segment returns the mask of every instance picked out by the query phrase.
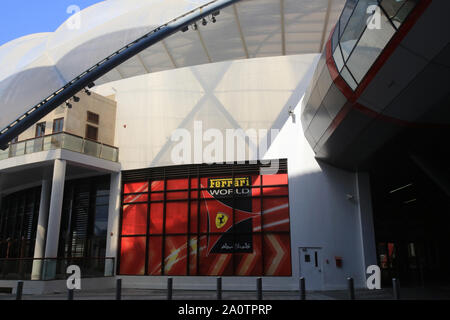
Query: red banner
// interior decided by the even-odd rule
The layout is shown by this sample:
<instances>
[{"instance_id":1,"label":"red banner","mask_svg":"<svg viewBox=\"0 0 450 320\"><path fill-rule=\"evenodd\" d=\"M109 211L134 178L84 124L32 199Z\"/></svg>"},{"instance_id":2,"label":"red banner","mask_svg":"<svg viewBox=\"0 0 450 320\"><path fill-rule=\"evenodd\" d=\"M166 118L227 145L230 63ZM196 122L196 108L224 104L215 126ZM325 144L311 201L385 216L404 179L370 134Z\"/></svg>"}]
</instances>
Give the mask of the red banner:
<instances>
[{"instance_id":1,"label":"red banner","mask_svg":"<svg viewBox=\"0 0 450 320\"><path fill-rule=\"evenodd\" d=\"M169 179L165 181L152 181L150 189L147 182L125 184L123 201L120 274L177 275L193 275L290 276L291 272L288 184L287 174L261 176L208 177L185 179ZM146 256L148 258L146 271L145 266Z\"/></svg>"}]
</instances>

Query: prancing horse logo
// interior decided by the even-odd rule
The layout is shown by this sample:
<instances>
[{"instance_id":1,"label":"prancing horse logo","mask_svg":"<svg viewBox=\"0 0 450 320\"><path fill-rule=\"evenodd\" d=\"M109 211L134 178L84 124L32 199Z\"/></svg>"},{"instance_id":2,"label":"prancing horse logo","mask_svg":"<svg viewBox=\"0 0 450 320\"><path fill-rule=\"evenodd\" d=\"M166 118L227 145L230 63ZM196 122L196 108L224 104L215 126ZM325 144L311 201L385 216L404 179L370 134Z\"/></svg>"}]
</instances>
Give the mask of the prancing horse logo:
<instances>
[{"instance_id":1,"label":"prancing horse logo","mask_svg":"<svg viewBox=\"0 0 450 320\"><path fill-rule=\"evenodd\" d=\"M216 226L219 230L220 229L226 224L228 220L228 216L226 214L219 212L218 212L216 216Z\"/></svg>"}]
</instances>

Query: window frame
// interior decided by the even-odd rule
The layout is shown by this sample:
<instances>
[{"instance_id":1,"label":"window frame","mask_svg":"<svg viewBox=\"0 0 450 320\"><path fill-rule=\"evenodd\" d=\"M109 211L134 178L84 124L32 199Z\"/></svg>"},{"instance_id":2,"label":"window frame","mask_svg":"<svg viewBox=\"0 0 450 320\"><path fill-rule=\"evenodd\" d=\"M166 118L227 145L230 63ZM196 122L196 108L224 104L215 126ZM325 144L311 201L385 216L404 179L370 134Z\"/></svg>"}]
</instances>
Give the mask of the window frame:
<instances>
[{"instance_id":1,"label":"window frame","mask_svg":"<svg viewBox=\"0 0 450 320\"><path fill-rule=\"evenodd\" d=\"M52 132L53 134L60 133L64 131L64 122L65 118L63 117L59 118L53 120L53 125ZM62 124L62 125L60 129L61 130L55 131L55 127L58 123L58 127L61 122Z\"/></svg>"}]
</instances>

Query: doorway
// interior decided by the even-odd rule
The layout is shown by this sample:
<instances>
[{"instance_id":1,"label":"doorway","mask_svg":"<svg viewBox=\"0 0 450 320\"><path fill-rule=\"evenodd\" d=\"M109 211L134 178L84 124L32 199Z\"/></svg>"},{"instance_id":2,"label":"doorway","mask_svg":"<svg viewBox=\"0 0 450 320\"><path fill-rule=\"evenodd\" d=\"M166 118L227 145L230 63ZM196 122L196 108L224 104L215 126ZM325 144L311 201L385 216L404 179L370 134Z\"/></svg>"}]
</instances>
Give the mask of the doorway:
<instances>
[{"instance_id":1,"label":"doorway","mask_svg":"<svg viewBox=\"0 0 450 320\"><path fill-rule=\"evenodd\" d=\"M305 277L306 290L321 290L323 285L323 277L322 258L321 247L300 247L299 250L299 271L300 277Z\"/></svg>"}]
</instances>

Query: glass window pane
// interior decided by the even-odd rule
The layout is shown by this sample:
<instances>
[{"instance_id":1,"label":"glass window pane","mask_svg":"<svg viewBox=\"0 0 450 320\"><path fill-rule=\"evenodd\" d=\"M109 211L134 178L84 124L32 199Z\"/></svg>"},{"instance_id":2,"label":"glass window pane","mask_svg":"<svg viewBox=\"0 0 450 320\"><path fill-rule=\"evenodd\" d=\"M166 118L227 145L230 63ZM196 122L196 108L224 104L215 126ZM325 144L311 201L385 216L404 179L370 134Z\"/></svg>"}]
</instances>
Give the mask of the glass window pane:
<instances>
[{"instance_id":1,"label":"glass window pane","mask_svg":"<svg viewBox=\"0 0 450 320\"><path fill-rule=\"evenodd\" d=\"M290 240L289 234L264 234L263 240L264 260L264 275L269 276L290 276L291 274Z\"/></svg>"},{"instance_id":2,"label":"glass window pane","mask_svg":"<svg viewBox=\"0 0 450 320\"><path fill-rule=\"evenodd\" d=\"M187 261L186 257L187 251L187 236L165 236L165 250L164 271L164 275L186 275L187 269Z\"/></svg>"},{"instance_id":3,"label":"glass window pane","mask_svg":"<svg viewBox=\"0 0 450 320\"><path fill-rule=\"evenodd\" d=\"M179 192L167 192L166 195L166 199L169 200L184 200L188 199L188 193L186 190L185 192L181 191Z\"/></svg>"},{"instance_id":4,"label":"glass window pane","mask_svg":"<svg viewBox=\"0 0 450 320\"><path fill-rule=\"evenodd\" d=\"M188 215L188 202L167 202L166 205L166 233L187 233L187 229L188 223L187 225Z\"/></svg>"},{"instance_id":5,"label":"glass window pane","mask_svg":"<svg viewBox=\"0 0 450 320\"><path fill-rule=\"evenodd\" d=\"M252 235L252 253L234 253L235 265L235 275L246 276L258 276L262 275L262 247L261 242L262 239L261 234L256 233Z\"/></svg>"},{"instance_id":6,"label":"glass window pane","mask_svg":"<svg viewBox=\"0 0 450 320\"><path fill-rule=\"evenodd\" d=\"M197 273L197 243L198 237L194 236L195 237L190 237L189 242L189 251L188 255L189 257L189 275L196 275Z\"/></svg>"},{"instance_id":7,"label":"glass window pane","mask_svg":"<svg viewBox=\"0 0 450 320\"><path fill-rule=\"evenodd\" d=\"M123 210L122 233L123 235L127 235L146 234L147 224L147 204L139 204L137 205L124 205Z\"/></svg>"},{"instance_id":8,"label":"glass window pane","mask_svg":"<svg viewBox=\"0 0 450 320\"><path fill-rule=\"evenodd\" d=\"M146 244L145 237L125 237L121 239L120 273L122 275L143 275L145 271L145 250Z\"/></svg>"},{"instance_id":9,"label":"glass window pane","mask_svg":"<svg viewBox=\"0 0 450 320\"><path fill-rule=\"evenodd\" d=\"M198 227L198 203L197 201L193 201L190 205L190 232L193 233L197 233Z\"/></svg>"},{"instance_id":10,"label":"glass window pane","mask_svg":"<svg viewBox=\"0 0 450 320\"><path fill-rule=\"evenodd\" d=\"M164 207L163 203L151 203L150 206L150 228L149 232L152 234L162 234L163 232L163 207Z\"/></svg>"},{"instance_id":11,"label":"glass window pane","mask_svg":"<svg viewBox=\"0 0 450 320\"><path fill-rule=\"evenodd\" d=\"M156 181L152 181L151 184L151 190L152 192L157 191L164 191L164 181L162 180L158 180Z\"/></svg>"},{"instance_id":12,"label":"glass window pane","mask_svg":"<svg viewBox=\"0 0 450 320\"><path fill-rule=\"evenodd\" d=\"M147 202L148 198L148 194L146 193L142 193L144 194L134 194L126 195L125 194L123 203L130 203L143 202Z\"/></svg>"},{"instance_id":13,"label":"glass window pane","mask_svg":"<svg viewBox=\"0 0 450 320\"><path fill-rule=\"evenodd\" d=\"M417 4L419 0L409 0L405 5L401 7L401 8L396 15L392 19L393 23L398 29L403 23Z\"/></svg>"},{"instance_id":14,"label":"glass window pane","mask_svg":"<svg viewBox=\"0 0 450 320\"><path fill-rule=\"evenodd\" d=\"M151 193L151 201L163 201L164 199L164 192L154 192L156 193Z\"/></svg>"},{"instance_id":15,"label":"glass window pane","mask_svg":"<svg viewBox=\"0 0 450 320\"><path fill-rule=\"evenodd\" d=\"M104 236L107 234L108 220L108 206L96 206L95 219L94 230L94 234L97 236Z\"/></svg>"},{"instance_id":16,"label":"glass window pane","mask_svg":"<svg viewBox=\"0 0 450 320\"><path fill-rule=\"evenodd\" d=\"M96 199L96 205L108 205L109 203L109 195L105 195L107 196L97 196Z\"/></svg>"},{"instance_id":17,"label":"glass window pane","mask_svg":"<svg viewBox=\"0 0 450 320\"><path fill-rule=\"evenodd\" d=\"M335 52L337 46L339 42L339 20L336 25L335 29L333 33L332 40L332 52Z\"/></svg>"},{"instance_id":18,"label":"glass window pane","mask_svg":"<svg viewBox=\"0 0 450 320\"><path fill-rule=\"evenodd\" d=\"M233 275L233 255L229 253L221 254L211 254L208 249L208 243L215 243L220 236L218 235L211 235L210 237L204 236L200 237L200 254L199 271L199 275L214 276L229 276Z\"/></svg>"},{"instance_id":19,"label":"glass window pane","mask_svg":"<svg viewBox=\"0 0 450 320\"><path fill-rule=\"evenodd\" d=\"M188 179L168 179L167 182L167 190L181 190L188 189Z\"/></svg>"},{"instance_id":20,"label":"glass window pane","mask_svg":"<svg viewBox=\"0 0 450 320\"><path fill-rule=\"evenodd\" d=\"M349 72L347 68L346 67L341 71L341 75L347 83L352 89L352 90L356 90L356 89L358 85L355 81L352 76Z\"/></svg>"},{"instance_id":21,"label":"glass window pane","mask_svg":"<svg viewBox=\"0 0 450 320\"><path fill-rule=\"evenodd\" d=\"M338 46L335 51L333 55L334 60L336 65L337 70L340 72L342 69L344 65L344 61L342 57L341 51L339 47L340 46Z\"/></svg>"},{"instance_id":22,"label":"glass window pane","mask_svg":"<svg viewBox=\"0 0 450 320\"><path fill-rule=\"evenodd\" d=\"M264 186L275 185L287 185L288 183L288 175L286 174L275 174L273 175L266 175L262 176Z\"/></svg>"},{"instance_id":23,"label":"glass window pane","mask_svg":"<svg viewBox=\"0 0 450 320\"><path fill-rule=\"evenodd\" d=\"M376 5L379 3L375 0L360 0L357 5L342 35L340 42L341 47L344 60L346 61L349 55L353 48L356 44L360 36L366 27L367 26L367 22L370 16L370 13L368 13L368 8L372 5Z\"/></svg>"},{"instance_id":24,"label":"glass window pane","mask_svg":"<svg viewBox=\"0 0 450 320\"><path fill-rule=\"evenodd\" d=\"M150 236L148 242L148 274L151 275L157 275L157 276L161 275L162 257L162 236Z\"/></svg>"},{"instance_id":25,"label":"glass window pane","mask_svg":"<svg viewBox=\"0 0 450 320\"><path fill-rule=\"evenodd\" d=\"M347 66L352 73L358 83L360 83L368 71L385 47L394 34L395 30L385 16L386 15L382 14L381 21L381 29L366 29L357 46L348 60Z\"/></svg>"},{"instance_id":26,"label":"glass window pane","mask_svg":"<svg viewBox=\"0 0 450 320\"><path fill-rule=\"evenodd\" d=\"M387 15L391 18L395 16L400 9L408 0L382 0L381 3L382 8L386 11Z\"/></svg>"},{"instance_id":27,"label":"glass window pane","mask_svg":"<svg viewBox=\"0 0 450 320\"><path fill-rule=\"evenodd\" d=\"M289 209L289 201L287 197L282 198L267 198L263 199L263 230L264 232L269 231L278 231L289 232L290 228Z\"/></svg>"},{"instance_id":28,"label":"glass window pane","mask_svg":"<svg viewBox=\"0 0 450 320\"><path fill-rule=\"evenodd\" d=\"M358 1L359 0L347 0L345 6L343 10L339 21L340 25L339 36L341 36L353 12Z\"/></svg>"}]
</instances>

